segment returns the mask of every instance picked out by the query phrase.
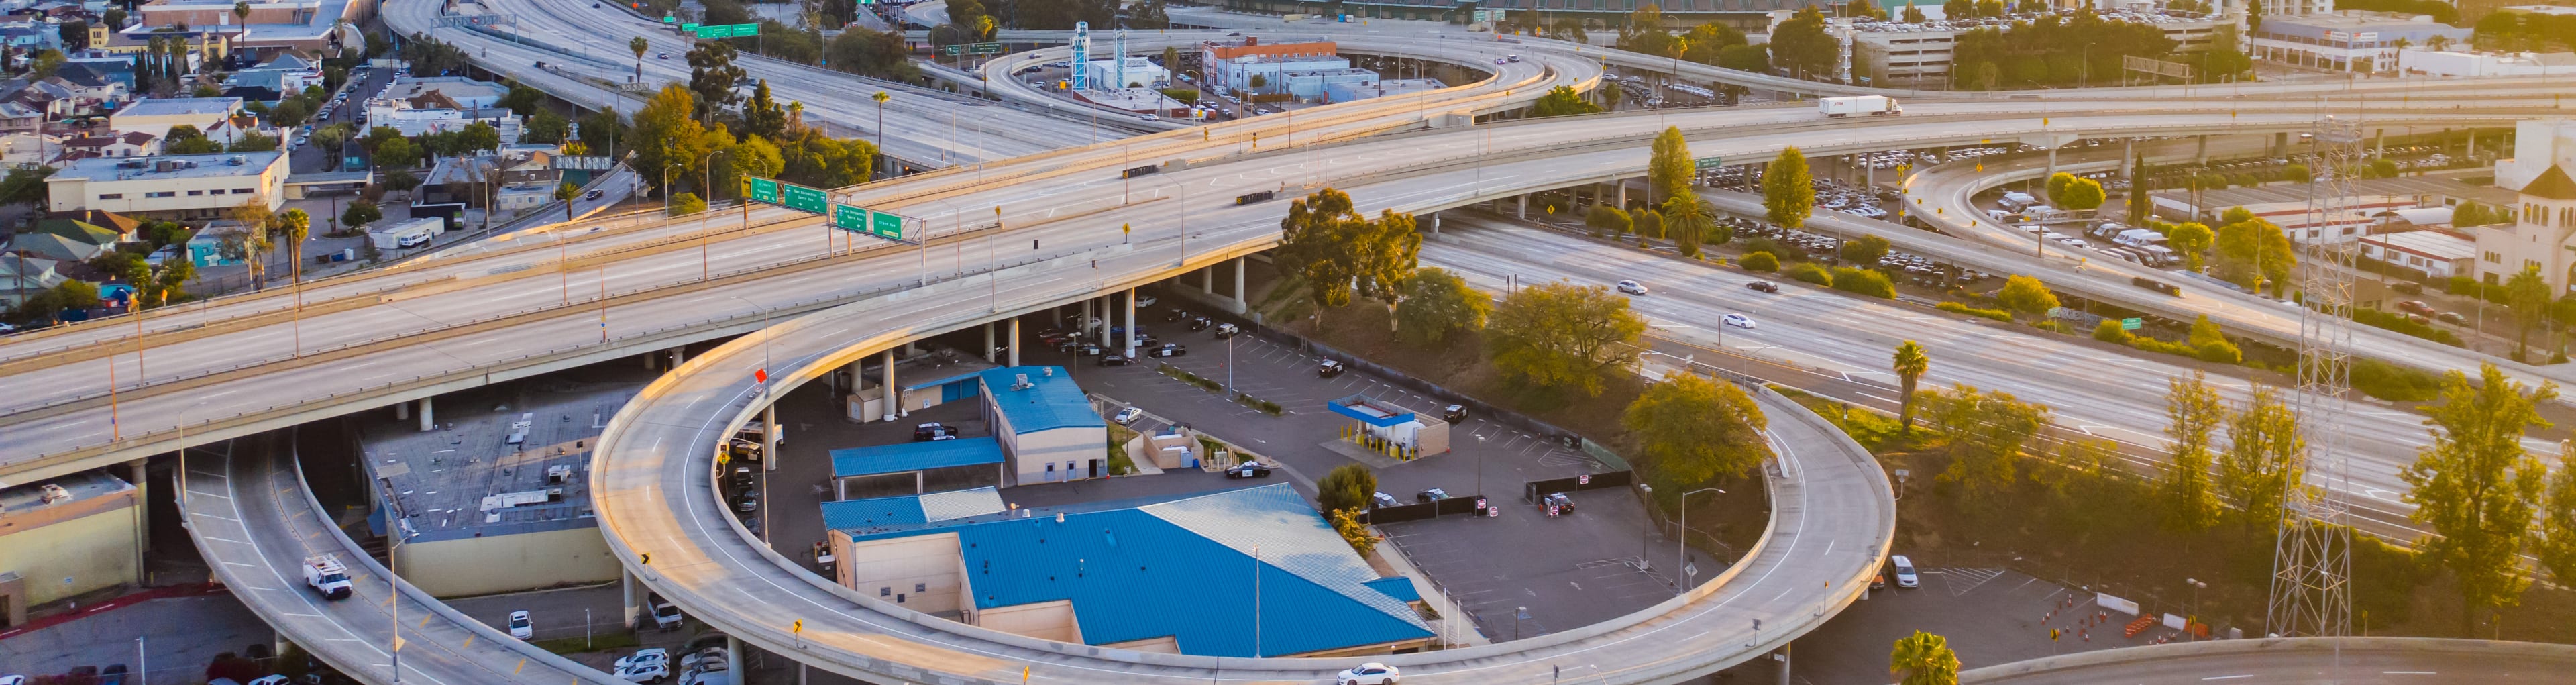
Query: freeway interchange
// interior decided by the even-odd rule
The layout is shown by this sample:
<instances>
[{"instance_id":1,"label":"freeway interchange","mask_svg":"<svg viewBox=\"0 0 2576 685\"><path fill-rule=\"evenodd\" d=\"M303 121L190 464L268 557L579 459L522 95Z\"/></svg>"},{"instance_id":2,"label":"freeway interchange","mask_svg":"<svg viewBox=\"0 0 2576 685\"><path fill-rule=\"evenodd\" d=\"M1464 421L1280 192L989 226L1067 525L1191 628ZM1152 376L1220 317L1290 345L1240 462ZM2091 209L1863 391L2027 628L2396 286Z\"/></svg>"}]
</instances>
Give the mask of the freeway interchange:
<instances>
[{"instance_id":1,"label":"freeway interchange","mask_svg":"<svg viewBox=\"0 0 2576 685\"><path fill-rule=\"evenodd\" d=\"M1421 213L1643 173L1646 141L1667 125L1681 128L1700 154L1756 160L1791 144L1821 154L2052 136L2178 135L2305 130L2318 108L2304 99L2154 100L2154 89L2113 97L2050 98L2043 113L2016 99L1910 102L1902 119L1821 122L1805 106L1743 107L1475 125L1449 115L1519 108L1552 85L1587 87L1600 77L1598 54L1522 44L1420 46L1417 40L1348 38L1358 50L1483 62L1504 51L1536 57L1481 82L1391 102L1367 101L1057 150L1076 120L921 94L919 108L888 112L889 153L942 171L843 190L835 199L923 218L928 231L917 244L838 235L813 217L775 208L725 209L675 220L619 216L517 233L412 264L105 323L12 338L0 344L0 369L20 391L2 401L0 471L33 478L695 341L743 335L664 378L613 422L591 476L609 541L644 583L734 636L834 671L880 678L1004 681L1025 666L1057 680L1311 679L1340 666L1279 659L1217 665L1190 658L1083 650L919 618L795 569L733 524L708 486L713 441L759 410L753 367L796 383L906 340L1170 277L1273 246L1284 200L1237 206L1241 193L1342 188L1361 206ZM1805 412L1773 399L1774 433L1787 475L1773 479L1776 537L1731 575L1631 618L1543 639L1394 659L1418 682L1539 682L1555 664L1610 662L1617 682L1673 682L1763 653L1850 602L1885 552L1894 509L1867 455ZM1932 378L2011 390L2107 427L2149 437L2158 363L2021 352L2031 337L1892 314L1886 307L1792 289L1774 306L1822 337L1763 342L1780 328L1708 344L1868 370L1895 338L1938 335L1950 352ZM1425 263L1455 268L1490 290L1508 275L1604 283L1648 271L1669 282L1716 282L1702 294L1639 300L1639 308L1676 336L1738 305L1730 276L1609 253L1597 244L1489 225L1425 247ZM578 3L540 1L518 24L535 42L582 51L581 59L459 27L419 28L491 55L479 62L562 95L596 91L614 107L634 103L609 91L634 60L620 35L580 24ZM2493 126L2560 109L2509 97L2538 90L2502 81L2494 105L2462 109L2397 101L2331 103L2388 125ZM866 89L833 87L848 77L754 59L745 65L834 124L875 132ZM518 653L459 617L428 637L454 654L404 666L445 682L489 682ZM327 632L374 621L348 607L299 611L261 607L283 630L350 673L380 673L379 657ZM189 508L192 529L231 517L244 544L296 535L292 529L254 530L258 512ZM283 489L272 462L227 460L219 499L243 496L234 478ZM428 2L388 4L398 28L433 25ZM1143 182L1117 179L1119 168L1184 160ZM679 50L681 41L628 14L605 14ZM605 677L570 669L534 674L511 671L529 683ZM2380 418L2344 424L2384 431L2391 447L2411 431ZM960 114L1013 135L954 135ZM2118 385L2071 364L2126 365ZM269 524L297 517L289 500L267 507ZM675 77L647 54L648 82ZM804 617L812 633L788 634L785 616Z\"/></svg>"}]
</instances>

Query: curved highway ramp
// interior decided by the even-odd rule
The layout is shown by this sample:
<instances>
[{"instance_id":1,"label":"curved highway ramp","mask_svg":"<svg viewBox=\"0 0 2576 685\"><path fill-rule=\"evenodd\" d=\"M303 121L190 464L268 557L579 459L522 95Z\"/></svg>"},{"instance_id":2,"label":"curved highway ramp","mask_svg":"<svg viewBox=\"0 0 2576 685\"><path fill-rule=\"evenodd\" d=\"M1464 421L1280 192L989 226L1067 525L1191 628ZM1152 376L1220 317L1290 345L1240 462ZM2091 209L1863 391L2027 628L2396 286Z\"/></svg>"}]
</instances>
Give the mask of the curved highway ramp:
<instances>
[{"instance_id":1,"label":"curved highway ramp","mask_svg":"<svg viewBox=\"0 0 2576 685\"><path fill-rule=\"evenodd\" d=\"M2258 683L2264 685L2432 685L2436 684L2531 685L2568 683L2576 666L2576 646L2534 643L2430 638L2348 637L2344 638L2277 638L2194 642L2088 652L2016 662L1961 672L1958 682L1968 685L2088 685L2111 683L2146 685L2207 685L2211 683Z\"/></svg>"},{"instance_id":2,"label":"curved highway ramp","mask_svg":"<svg viewBox=\"0 0 2576 685\"><path fill-rule=\"evenodd\" d=\"M345 674L369 683L395 682L393 626L401 621L400 681L435 685L623 683L605 674L511 638L489 626L460 614L406 583L399 602L392 602L387 571L327 521L307 488L285 442L271 432L234 441L185 459L182 503L189 532L218 578L284 637ZM296 570L307 557L334 554L348 570L353 587L351 597L330 601L308 588Z\"/></svg>"}]
</instances>

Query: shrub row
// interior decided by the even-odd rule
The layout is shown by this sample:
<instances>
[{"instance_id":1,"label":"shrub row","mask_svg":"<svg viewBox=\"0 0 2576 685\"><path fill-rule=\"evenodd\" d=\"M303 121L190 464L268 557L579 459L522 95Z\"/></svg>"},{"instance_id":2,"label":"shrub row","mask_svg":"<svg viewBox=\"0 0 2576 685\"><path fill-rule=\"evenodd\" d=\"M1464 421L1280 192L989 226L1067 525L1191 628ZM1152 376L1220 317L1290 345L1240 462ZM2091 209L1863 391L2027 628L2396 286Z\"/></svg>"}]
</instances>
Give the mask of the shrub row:
<instances>
[{"instance_id":1,"label":"shrub row","mask_svg":"<svg viewBox=\"0 0 2576 685\"><path fill-rule=\"evenodd\" d=\"M1940 311L1977 316L2001 322L2009 323L2013 321L2013 315L2005 310L1977 308L1961 303L1944 301L1935 306Z\"/></svg>"}]
</instances>

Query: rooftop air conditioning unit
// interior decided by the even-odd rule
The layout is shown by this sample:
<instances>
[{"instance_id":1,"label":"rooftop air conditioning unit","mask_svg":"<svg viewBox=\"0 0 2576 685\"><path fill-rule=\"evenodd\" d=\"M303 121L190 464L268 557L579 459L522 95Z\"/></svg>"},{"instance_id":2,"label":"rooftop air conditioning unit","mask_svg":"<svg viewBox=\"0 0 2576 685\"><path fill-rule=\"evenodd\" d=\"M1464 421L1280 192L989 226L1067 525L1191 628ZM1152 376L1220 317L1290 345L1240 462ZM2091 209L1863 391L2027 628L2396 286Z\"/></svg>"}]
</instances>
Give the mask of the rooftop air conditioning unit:
<instances>
[{"instance_id":1,"label":"rooftop air conditioning unit","mask_svg":"<svg viewBox=\"0 0 2576 685\"><path fill-rule=\"evenodd\" d=\"M571 467L567 465L555 465L547 467L547 480L549 484L562 484L568 482L571 474Z\"/></svg>"},{"instance_id":2,"label":"rooftop air conditioning unit","mask_svg":"<svg viewBox=\"0 0 2576 685\"><path fill-rule=\"evenodd\" d=\"M65 489L58 485L49 483L41 486L40 491L40 501L44 504L50 504L69 499L73 496Z\"/></svg>"},{"instance_id":3,"label":"rooftop air conditioning unit","mask_svg":"<svg viewBox=\"0 0 2576 685\"><path fill-rule=\"evenodd\" d=\"M1013 390L1024 390L1033 387L1028 378L1028 374L1022 373L1020 374L1015 374L1015 382L1012 387Z\"/></svg>"}]
</instances>

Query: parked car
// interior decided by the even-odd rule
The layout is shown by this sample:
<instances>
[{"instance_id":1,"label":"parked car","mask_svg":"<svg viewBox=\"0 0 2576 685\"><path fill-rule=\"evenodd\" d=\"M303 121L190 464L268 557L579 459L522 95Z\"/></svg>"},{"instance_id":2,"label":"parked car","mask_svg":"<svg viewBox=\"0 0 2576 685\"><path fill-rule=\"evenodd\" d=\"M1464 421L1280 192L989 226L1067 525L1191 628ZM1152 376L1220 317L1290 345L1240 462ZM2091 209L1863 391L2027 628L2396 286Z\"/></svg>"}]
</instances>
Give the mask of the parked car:
<instances>
[{"instance_id":1,"label":"parked car","mask_svg":"<svg viewBox=\"0 0 2576 685\"><path fill-rule=\"evenodd\" d=\"M2395 306L2400 312L2430 316L2436 313L2435 309L2426 303L2415 300L2398 301Z\"/></svg>"},{"instance_id":2,"label":"parked car","mask_svg":"<svg viewBox=\"0 0 2576 685\"><path fill-rule=\"evenodd\" d=\"M1372 497L1373 508L1398 506L1400 502L1390 495L1383 492L1375 492Z\"/></svg>"},{"instance_id":3,"label":"parked car","mask_svg":"<svg viewBox=\"0 0 2576 685\"><path fill-rule=\"evenodd\" d=\"M1754 281L1746 284L1747 289L1768 293L1776 293L1780 290L1777 285L1766 281Z\"/></svg>"},{"instance_id":4,"label":"parked car","mask_svg":"<svg viewBox=\"0 0 2576 685\"><path fill-rule=\"evenodd\" d=\"M1101 366L1122 366L1134 364L1134 360L1123 355L1117 354L1107 354L1100 359L1097 363Z\"/></svg>"},{"instance_id":5,"label":"parked car","mask_svg":"<svg viewBox=\"0 0 2576 685\"><path fill-rule=\"evenodd\" d=\"M1873 591L1886 589L1887 584L1886 573L1880 573L1874 575L1869 585L1869 589Z\"/></svg>"},{"instance_id":6,"label":"parked car","mask_svg":"<svg viewBox=\"0 0 2576 685\"><path fill-rule=\"evenodd\" d=\"M1184 356L1188 353L1186 346L1178 343L1165 343L1145 350L1145 355L1155 357L1169 357Z\"/></svg>"},{"instance_id":7,"label":"parked car","mask_svg":"<svg viewBox=\"0 0 2576 685\"><path fill-rule=\"evenodd\" d=\"M1188 329L1194 332L1208 329L1214 323L1206 317L1190 317L1188 321Z\"/></svg>"},{"instance_id":8,"label":"parked car","mask_svg":"<svg viewBox=\"0 0 2576 685\"><path fill-rule=\"evenodd\" d=\"M913 434L913 441L918 442L952 439L957 436L959 429L956 427L946 426L938 422L930 422L917 425Z\"/></svg>"},{"instance_id":9,"label":"parked car","mask_svg":"<svg viewBox=\"0 0 2576 685\"><path fill-rule=\"evenodd\" d=\"M1417 503L1428 503L1450 498L1450 495L1440 488L1431 488L1417 493Z\"/></svg>"},{"instance_id":10,"label":"parked car","mask_svg":"<svg viewBox=\"0 0 2576 685\"><path fill-rule=\"evenodd\" d=\"M1127 407L1115 413L1112 419L1114 422L1122 426L1131 424L1142 416L1143 412L1141 408L1133 407Z\"/></svg>"},{"instance_id":11,"label":"parked car","mask_svg":"<svg viewBox=\"0 0 2576 685\"><path fill-rule=\"evenodd\" d=\"M1336 360L1326 359L1319 362L1317 372L1319 378L1334 378L1348 370L1346 364Z\"/></svg>"},{"instance_id":12,"label":"parked car","mask_svg":"<svg viewBox=\"0 0 2576 685\"><path fill-rule=\"evenodd\" d=\"M2434 316L2439 321L2455 325L2465 326L2470 324L2466 318L2457 312L2440 312Z\"/></svg>"},{"instance_id":13,"label":"parked car","mask_svg":"<svg viewBox=\"0 0 2576 685\"><path fill-rule=\"evenodd\" d=\"M509 634L514 638L524 640L532 638L533 633L532 624L529 613L523 609L509 613L507 626Z\"/></svg>"},{"instance_id":14,"label":"parked car","mask_svg":"<svg viewBox=\"0 0 2576 685\"><path fill-rule=\"evenodd\" d=\"M1268 477L1273 472L1270 467L1256 461L1254 462L1244 462L1226 470L1225 475L1228 479Z\"/></svg>"},{"instance_id":15,"label":"parked car","mask_svg":"<svg viewBox=\"0 0 2576 685\"><path fill-rule=\"evenodd\" d=\"M660 601L654 607L653 615L655 626L660 630L672 630L681 627L685 620L683 613L676 605L666 601Z\"/></svg>"},{"instance_id":16,"label":"parked car","mask_svg":"<svg viewBox=\"0 0 2576 685\"><path fill-rule=\"evenodd\" d=\"M621 671L633 667L657 664L663 666L665 675L671 662L669 650L664 648L648 648L639 650L632 655L617 659L612 667Z\"/></svg>"},{"instance_id":17,"label":"parked car","mask_svg":"<svg viewBox=\"0 0 2576 685\"><path fill-rule=\"evenodd\" d=\"M1228 324L1219 324L1214 327L1213 336L1219 339L1224 339L1233 337L1241 333L1240 328L1230 323Z\"/></svg>"},{"instance_id":18,"label":"parked car","mask_svg":"<svg viewBox=\"0 0 2576 685\"><path fill-rule=\"evenodd\" d=\"M584 199L598 199L602 197L605 191L598 189L593 189L584 194Z\"/></svg>"},{"instance_id":19,"label":"parked car","mask_svg":"<svg viewBox=\"0 0 2576 685\"><path fill-rule=\"evenodd\" d=\"M665 52L656 52L656 59L661 59L665 60L669 59L669 53Z\"/></svg>"},{"instance_id":20,"label":"parked car","mask_svg":"<svg viewBox=\"0 0 2576 685\"><path fill-rule=\"evenodd\" d=\"M1468 409L1459 404L1449 404L1444 407L1443 412L1443 420L1453 423L1465 420L1469 415Z\"/></svg>"},{"instance_id":21,"label":"parked car","mask_svg":"<svg viewBox=\"0 0 2576 685\"><path fill-rule=\"evenodd\" d=\"M1636 281L1632 280L1623 280L1616 283L1617 290L1623 293L1638 295L1643 295L1648 293L1647 287Z\"/></svg>"},{"instance_id":22,"label":"parked car","mask_svg":"<svg viewBox=\"0 0 2576 685\"><path fill-rule=\"evenodd\" d=\"M1721 320L1721 324L1747 329L1755 329L1756 323L1748 317L1740 314L1730 313L1723 316Z\"/></svg>"},{"instance_id":23,"label":"parked car","mask_svg":"<svg viewBox=\"0 0 2576 685\"><path fill-rule=\"evenodd\" d=\"M1335 685L1395 685L1400 682L1400 671L1395 667L1375 662L1369 662L1343 671L1335 676Z\"/></svg>"},{"instance_id":24,"label":"parked car","mask_svg":"<svg viewBox=\"0 0 2576 685\"><path fill-rule=\"evenodd\" d=\"M1900 554L1890 556L1889 562L1896 580L1896 585L1900 588L1915 588L1919 586L1919 579L1915 568L1908 557Z\"/></svg>"},{"instance_id":25,"label":"parked car","mask_svg":"<svg viewBox=\"0 0 2576 685\"><path fill-rule=\"evenodd\" d=\"M753 491L740 493L735 496L734 506L737 511L743 513L752 513L757 511L759 506L760 493Z\"/></svg>"}]
</instances>

